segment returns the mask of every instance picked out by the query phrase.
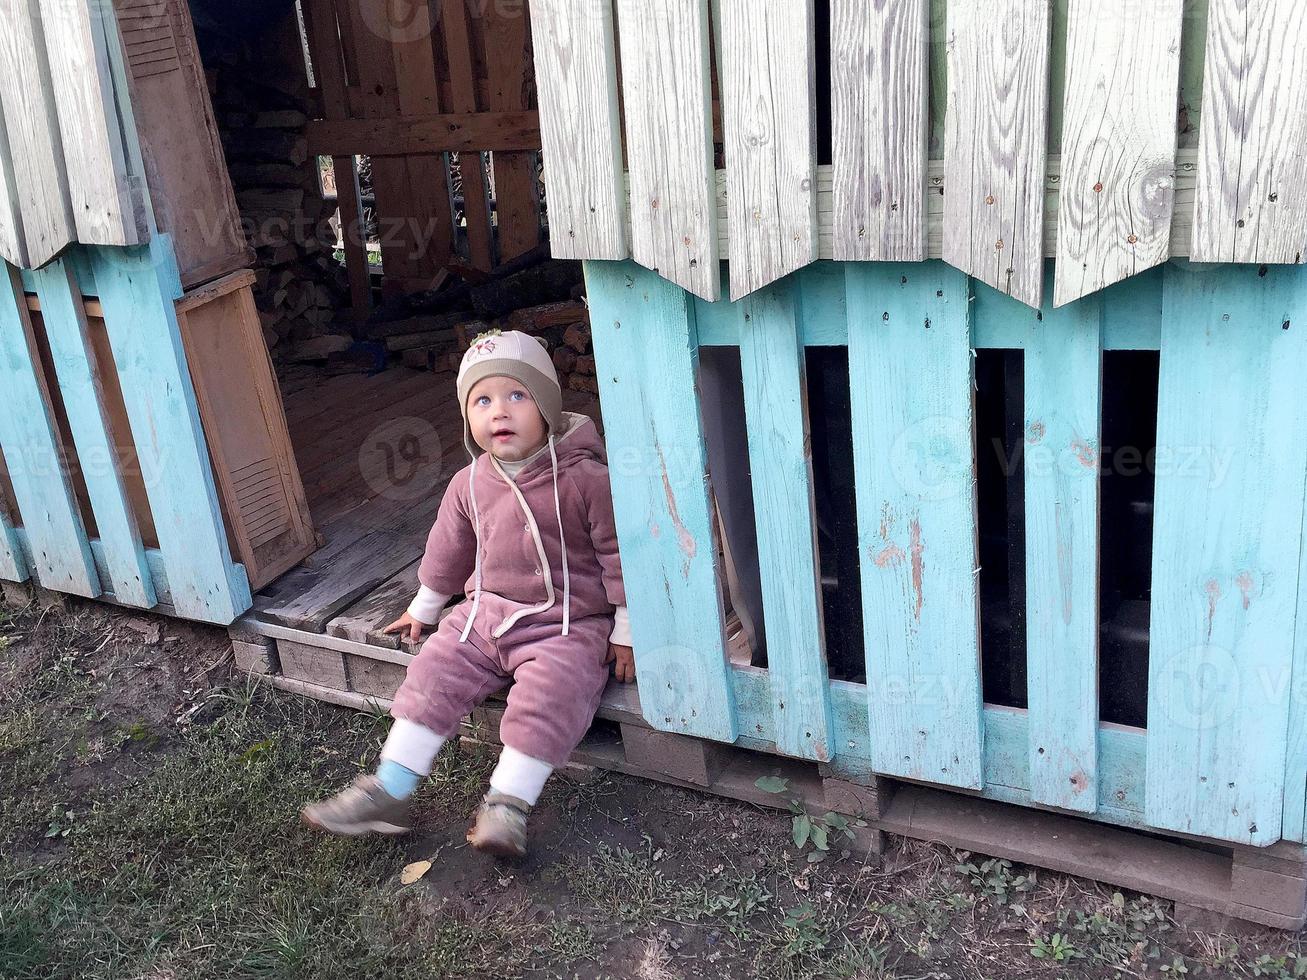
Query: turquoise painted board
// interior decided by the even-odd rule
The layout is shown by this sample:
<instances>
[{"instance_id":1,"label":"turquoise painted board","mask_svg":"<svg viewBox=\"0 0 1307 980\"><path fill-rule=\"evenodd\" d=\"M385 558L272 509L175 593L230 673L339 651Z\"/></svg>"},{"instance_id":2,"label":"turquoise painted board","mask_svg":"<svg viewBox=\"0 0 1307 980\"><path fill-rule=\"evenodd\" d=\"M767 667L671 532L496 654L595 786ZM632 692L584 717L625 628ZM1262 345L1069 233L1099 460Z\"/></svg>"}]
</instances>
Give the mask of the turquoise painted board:
<instances>
[{"instance_id":1,"label":"turquoise painted board","mask_svg":"<svg viewBox=\"0 0 1307 980\"><path fill-rule=\"evenodd\" d=\"M89 597L99 596L101 589L83 522L63 464L50 407L41 386L31 325L20 279L14 266L3 265L4 278L0 283L0 390L5 393L0 402L0 444L15 493L18 516L26 530L37 580L48 589Z\"/></svg>"},{"instance_id":2,"label":"turquoise painted board","mask_svg":"<svg viewBox=\"0 0 1307 980\"><path fill-rule=\"evenodd\" d=\"M852 263L846 267L850 388L872 761L878 772L974 789L982 785L982 710L979 655L973 385L967 276L937 261L922 264Z\"/></svg>"},{"instance_id":3,"label":"turquoise painted board","mask_svg":"<svg viewBox=\"0 0 1307 980\"><path fill-rule=\"evenodd\" d=\"M692 299L684 290L630 261L588 261L584 263L617 527L625 579L634 585L627 594L644 716L656 728L733 742L737 729L727 656L716 543L709 501L706 455L695 387L698 353Z\"/></svg>"},{"instance_id":4,"label":"turquoise painted board","mask_svg":"<svg viewBox=\"0 0 1307 980\"><path fill-rule=\"evenodd\" d=\"M785 754L826 761L832 757L831 728L816 532L803 347L799 336L794 276L758 290L738 302L741 368L754 506L776 745Z\"/></svg>"},{"instance_id":5,"label":"turquoise painted board","mask_svg":"<svg viewBox=\"0 0 1307 980\"><path fill-rule=\"evenodd\" d=\"M71 264L62 259L57 259L31 274L41 305L42 320L68 422L108 566L108 576L101 582L122 603L148 608L156 604L156 598L138 528L116 463L117 455L110 437L99 372L91 344L81 297Z\"/></svg>"},{"instance_id":6,"label":"turquoise painted board","mask_svg":"<svg viewBox=\"0 0 1307 980\"><path fill-rule=\"evenodd\" d=\"M169 579L175 610L183 617L226 625L252 605L245 569L232 561L173 302L180 291L168 236L156 236L148 247L90 247L95 277L132 434Z\"/></svg>"},{"instance_id":7,"label":"turquoise painted board","mask_svg":"<svg viewBox=\"0 0 1307 980\"><path fill-rule=\"evenodd\" d=\"M1104 823L1144 829L1143 800L1145 772L1145 735L1142 730L1104 723L1098 731L1100 769L1098 809L1085 817ZM985 798L1028 806L1034 805L1029 788L1028 717L1023 709L987 705L984 710L984 787L978 793ZM862 779L876 772L869 758L869 734L865 687L860 684L833 680L829 685L835 743L838 750L831 766L832 772ZM738 744L766 752L775 749L770 682L766 668L733 665L731 679L735 695L740 732Z\"/></svg>"},{"instance_id":8,"label":"turquoise painted board","mask_svg":"<svg viewBox=\"0 0 1307 980\"><path fill-rule=\"evenodd\" d=\"M1301 394L1302 365L1307 362L1307 271L1295 267L1193 266L1166 270L1160 364L1149 677L1146 817L1153 826L1252 844L1268 844L1280 838L1289 709L1287 685L1272 682L1285 674L1293 653L1307 446L1307 402Z\"/></svg>"},{"instance_id":9,"label":"turquoise painted board","mask_svg":"<svg viewBox=\"0 0 1307 980\"><path fill-rule=\"evenodd\" d=\"M1098 668L1098 579L1102 297L1092 295L1054 310L1051 305L1052 282L1046 283L1043 321L1027 320L1029 330L1024 349L1024 457L1028 712L1031 797L1038 802L1074 811L1092 812L1097 808Z\"/></svg>"},{"instance_id":10,"label":"turquoise painted board","mask_svg":"<svg viewBox=\"0 0 1307 980\"><path fill-rule=\"evenodd\" d=\"M1307 733L1307 511L1305 511L1300 550L1296 622L1294 631L1292 663L1282 682L1286 684L1290 700L1284 781L1284 807L1282 821L1282 836L1286 839L1302 842L1307 840Z\"/></svg>"},{"instance_id":11,"label":"turquoise painted board","mask_svg":"<svg viewBox=\"0 0 1307 980\"><path fill-rule=\"evenodd\" d=\"M0 580L15 582L26 582L30 576L15 530L6 514L0 508Z\"/></svg>"}]
</instances>

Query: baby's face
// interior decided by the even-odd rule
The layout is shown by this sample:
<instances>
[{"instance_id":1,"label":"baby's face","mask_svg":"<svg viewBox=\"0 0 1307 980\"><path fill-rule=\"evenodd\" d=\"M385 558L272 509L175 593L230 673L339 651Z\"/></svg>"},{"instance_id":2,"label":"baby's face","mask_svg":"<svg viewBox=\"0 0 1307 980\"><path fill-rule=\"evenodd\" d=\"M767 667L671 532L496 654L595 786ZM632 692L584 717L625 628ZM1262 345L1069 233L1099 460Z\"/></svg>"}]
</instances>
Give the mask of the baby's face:
<instances>
[{"instance_id":1,"label":"baby's face","mask_svg":"<svg viewBox=\"0 0 1307 980\"><path fill-rule=\"evenodd\" d=\"M546 424L532 396L519 381L505 376L490 376L474 384L468 396L467 416L473 439L480 448L502 460L513 462L527 458L546 442Z\"/></svg>"}]
</instances>

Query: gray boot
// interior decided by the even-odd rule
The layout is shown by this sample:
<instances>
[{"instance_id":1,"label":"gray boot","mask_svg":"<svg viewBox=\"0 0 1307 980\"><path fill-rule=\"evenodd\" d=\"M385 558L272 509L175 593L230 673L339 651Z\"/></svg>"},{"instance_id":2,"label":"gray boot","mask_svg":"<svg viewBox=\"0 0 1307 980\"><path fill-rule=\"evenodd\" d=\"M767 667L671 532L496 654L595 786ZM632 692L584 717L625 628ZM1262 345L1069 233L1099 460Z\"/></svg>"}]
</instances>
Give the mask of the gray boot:
<instances>
[{"instance_id":1,"label":"gray boot","mask_svg":"<svg viewBox=\"0 0 1307 980\"><path fill-rule=\"evenodd\" d=\"M486 796L477 813L474 825L468 832L466 839L477 850L503 857L522 857L526 852L526 838L527 820L531 807L521 799L492 790Z\"/></svg>"},{"instance_id":2,"label":"gray boot","mask_svg":"<svg viewBox=\"0 0 1307 980\"><path fill-rule=\"evenodd\" d=\"M386 834L401 834L412 830L408 801L391 797L374 774L359 775L348 787L329 799L305 806L300 813L303 823L334 834L351 836L374 832Z\"/></svg>"}]
</instances>

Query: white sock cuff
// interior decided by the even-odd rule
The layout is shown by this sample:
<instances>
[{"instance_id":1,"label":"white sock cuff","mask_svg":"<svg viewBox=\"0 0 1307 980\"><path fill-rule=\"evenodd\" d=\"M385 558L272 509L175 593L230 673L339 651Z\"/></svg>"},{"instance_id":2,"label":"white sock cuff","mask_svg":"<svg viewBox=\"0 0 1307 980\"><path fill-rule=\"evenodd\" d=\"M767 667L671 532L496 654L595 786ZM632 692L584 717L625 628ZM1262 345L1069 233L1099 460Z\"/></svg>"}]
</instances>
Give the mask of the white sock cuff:
<instances>
[{"instance_id":1,"label":"white sock cuff","mask_svg":"<svg viewBox=\"0 0 1307 980\"><path fill-rule=\"evenodd\" d=\"M392 761L420 775L429 775L436 755L447 739L424 726L404 719L395 719L381 754L381 759Z\"/></svg>"},{"instance_id":2,"label":"white sock cuff","mask_svg":"<svg viewBox=\"0 0 1307 980\"><path fill-rule=\"evenodd\" d=\"M554 767L547 763L529 756L509 746L505 746L490 780L492 790L519 798L529 805L535 804Z\"/></svg>"}]
</instances>

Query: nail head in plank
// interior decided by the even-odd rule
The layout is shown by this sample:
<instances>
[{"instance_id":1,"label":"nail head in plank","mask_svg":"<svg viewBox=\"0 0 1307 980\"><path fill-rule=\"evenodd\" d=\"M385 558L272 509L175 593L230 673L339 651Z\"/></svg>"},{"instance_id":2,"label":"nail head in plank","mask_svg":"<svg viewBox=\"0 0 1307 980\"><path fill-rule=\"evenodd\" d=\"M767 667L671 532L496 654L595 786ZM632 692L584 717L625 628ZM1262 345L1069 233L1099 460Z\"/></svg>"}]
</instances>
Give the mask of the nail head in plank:
<instances>
[{"instance_id":1,"label":"nail head in plank","mask_svg":"<svg viewBox=\"0 0 1307 980\"><path fill-rule=\"evenodd\" d=\"M1175 197L1176 105L1180 67L1180 39L1185 0L1161 0L1147 5L1130 0L1071 0L1068 18L1067 76L1063 118L1062 167L1055 290L1055 304L1061 306L1163 262L1170 255L1170 236Z\"/></svg>"},{"instance_id":2,"label":"nail head in plank","mask_svg":"<svg viewBox=\"0 0 1307 980\"><path fill-rule=\"evenodd\" d=\"M1031 306L1040 306L1043 286L1042 249L1050 36L1049 0L952 0L948 7L948 110L945 122L945 180L950 192L944 196L943 255L946 262Z\"/></svg>"},{"instance_id":3,"label":"nail head in plank","mask_svg":"<svg viewBox=\"0 0 1307 980\"><path fill-rule=\"evenodd\" d=\"M628 254L624 225L626 205L619 126L614 33L611 0L577 4L572 0L533 0L530 9L540 117L542 150L546 171L556 163L565 170L565 178L549 183L549 209L552 255L556 258L622 259Z\"/></svg>"},{"instance_id":4,"label":"nail head in plank","mask_svg":"<svg viewBox=\"0 0 1307 980\"><path fill-rule=\"evenodd\" d=\"M976 526L973 383L967 277L940 264L849 263L845 268L849 324L849 369L872 761L878 772L972 788L982 786L982 743Z\"/></svg>"},{"instance_id":5,"label":"nail head in plank","mask_svg":"<svg viewBox=\"0 0 1307 980\"><path fill-rule=\"evenodd\" d=\"M684 290L630 261L584 263L604 421L615 517L626 581L642 585L627 592L643 706L648 720L655 728L729 741L736 737L736 718L730 685L717 542L709 499L706 457L695 384L698 356L692 300Z\"/></svg>"},{"instance_id":6,"label":"nail head in plank","mask_svg":"<svg viewBox=\"0 0 1307 980\"><path fill-rule=\"evenodd\" d=\"M859 0L833 0L831 14L833 256L840 260L921 261L926 257L926 193L928 122L929 0L889 0L880 4Z\"/></svg>"},{"instance_id":7,"label":"nail head in plank","mask_svg":"<svg viewBox=\"0 0 1307 980\"><path fill-rule=\"evenodd\" d=\"M1156 827L1252 844L1267 844L1280 839L1290 701L1288 686L1269 683L1292 662L1293 632L1285 628L1296 612L1307 448L1307 405L1301 397L1301 366L1307 358L1307 277L1301 269L1271 267L1263 277L1255 266L1225 266L1203 269L1178 266L1166 270L1159 377L1149 660L1146 817Z\"/></svg>"},{"instance_id":8,"label":"nail head in plank","mask_svg":"<svg viewBox=\"0 0 1307 980\"><path fill-rule=\"evenodd\" d=\"M1199 164L1191 255L1198 262L1301 263L1307 250L1307 97L1307 6L1299 0L1210 0L1199 147Z\"/></svg>"},{"instance_id":9,"label":"nail head in plank","mask_svg":"<svg viewBox=\"0 0 1307 980\"><path fill-rule=\"evenodd\" d=\"M785 754L825 761L834 757L825 650L803 348L800 341L796 304L797 281L790 279L756 291L739 303L741 367L754 502L777 748Z\"/></svg>"},{"instance_id":10,"label":"nail head in plank","mask_svg":"<svg viewBox=\"0 0 1307 980\"><path fill-rule=\"evenodd\" d=\"M109 413L104 401L100 373L79 291L70 263L57 259L33 273L42 309L42 320L70 430L108 566L108 577L105 584L121 603L149 608L157 602L141 537L117 463L118 454L110 433Z\"/></svg>"},{"instance_id":11,"label":"nail head in plank","mask_svg":"<svg viewBox=\"0 0 1307 980\"><path fill-rule=\"evenodd\" d=\"M1024 450L1026 606L1030 780L1032 798L1038 802L1079 812L1092 812L1098 808L1098 583L1102 300L1093 296L1058 311L1045 307L1042 323L1034 323L1024 350Z\"/></svg>"},{"instance_id":12,"label":"nail head in plank","mask_svg":"<svg viewBox=\"0 0 1307 980\"><path fill-rule=\"evenodd\" d=\"M726 163L727 209L730 223L729 266L732 299L737 299L817 259L818 251L816 203L815 32L812 0L720 0L719 63Z\"/></svg>"},{"instance_id":13,"label":"nail head in plank","mask_svg":"<svg viewBox=\"0 0 1307 980\"><path fill-rule=\"evenodd\" d=\"M70 484L28 312L17 271L6 264L0 287L0 389L6 394L0 400L0 442L38 581L47 589L94 598L101 593L101 586L78 504Z\"/></svg>"}]
</instances>

